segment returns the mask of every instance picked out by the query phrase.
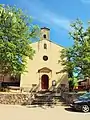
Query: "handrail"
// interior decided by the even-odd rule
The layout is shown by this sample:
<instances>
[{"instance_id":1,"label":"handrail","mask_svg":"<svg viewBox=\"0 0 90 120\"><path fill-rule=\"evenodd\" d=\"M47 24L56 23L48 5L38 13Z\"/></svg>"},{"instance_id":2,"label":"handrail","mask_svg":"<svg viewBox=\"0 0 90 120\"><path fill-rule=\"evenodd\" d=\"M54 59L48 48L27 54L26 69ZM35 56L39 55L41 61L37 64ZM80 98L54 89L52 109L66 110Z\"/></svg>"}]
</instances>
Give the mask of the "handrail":
<instances>
[{"instance_id":1,"label":"handrail","mask_svg":"<svg viewBox=\"0 0 90 120\"><path fill-rule=\"evenodd\" d=\"M34 91L38 92L36 91L39 89L40 83L35 87Z\"/></svg>"},{"instance_id":2,"label":"handrail","mask_svg":"<svg viewBox=\"0 0 90 120\"><path fill-rule=\"evenodd\" d=\"M63 80L63 78L65 75L66 74L62 75L60 79L56 82L56 87L58 84L59 83ZM48 89L50 90L54 87L52 86Z\"/></svg>"}]
</instances>

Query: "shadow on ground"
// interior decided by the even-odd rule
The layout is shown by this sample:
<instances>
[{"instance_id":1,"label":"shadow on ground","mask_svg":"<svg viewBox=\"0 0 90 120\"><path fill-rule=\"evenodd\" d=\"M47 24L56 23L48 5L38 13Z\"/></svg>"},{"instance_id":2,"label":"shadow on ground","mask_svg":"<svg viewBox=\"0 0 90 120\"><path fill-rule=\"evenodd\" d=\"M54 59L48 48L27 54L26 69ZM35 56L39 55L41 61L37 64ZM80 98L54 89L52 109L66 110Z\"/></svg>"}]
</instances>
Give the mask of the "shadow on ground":
<instances>
[{"instance_id":1,"label":"shadow on ground","mask_svg":"<svg viewBox=\"0 0 90 120\"><path fill-rule=\"evenodd\" d=\"M61 96L59 100L61 106L69 106Z\"/></svg>"},{"instance_id":2,"label":"shadow on ground","mask_svg":"<svg viewBox=\"0 0 90 120\"><path fill-rule=\"evenodd\" d=\"M56 106L52 105L26 105L27 108L38 108L36 107L44 109L50 108L54 108Z\"/></svg>"},{"instance_id":3,"label":"shadow on ground","mask_svg":"<svg viewBox=\"0 0 90 120\"><path fill-rule=\"evenodd\" d=\"M67 110L65 111L71 112L82 113L84 112L80 111L77 111L69 107L63 109Z\"/></svg>"}]
</instances>

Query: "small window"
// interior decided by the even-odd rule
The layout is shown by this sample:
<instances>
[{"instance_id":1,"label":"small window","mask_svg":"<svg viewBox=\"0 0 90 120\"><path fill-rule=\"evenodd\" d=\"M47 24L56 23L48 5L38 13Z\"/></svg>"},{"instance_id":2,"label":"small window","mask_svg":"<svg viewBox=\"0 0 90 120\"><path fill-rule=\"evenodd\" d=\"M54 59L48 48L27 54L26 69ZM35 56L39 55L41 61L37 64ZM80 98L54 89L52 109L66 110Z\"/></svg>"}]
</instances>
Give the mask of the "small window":
<instances>
[{"instance_id":1,"label":"small window","mask_svg":"<svg viewBox=\"0 0 90 120\"><path fill-rule=\"evenodd\" d=\"M46 38L46 34L44 34L43 37Z\"/></svg>"},{"instance_id":2,"label":"small window","mask_svg":"<svg viewBox=\"0 0 90 120\"><path fill-rule=\"evenodd\" d=\"M44 49L47 49L47 45L48 44L44 43Z\"/></svg>"}]
</instances>

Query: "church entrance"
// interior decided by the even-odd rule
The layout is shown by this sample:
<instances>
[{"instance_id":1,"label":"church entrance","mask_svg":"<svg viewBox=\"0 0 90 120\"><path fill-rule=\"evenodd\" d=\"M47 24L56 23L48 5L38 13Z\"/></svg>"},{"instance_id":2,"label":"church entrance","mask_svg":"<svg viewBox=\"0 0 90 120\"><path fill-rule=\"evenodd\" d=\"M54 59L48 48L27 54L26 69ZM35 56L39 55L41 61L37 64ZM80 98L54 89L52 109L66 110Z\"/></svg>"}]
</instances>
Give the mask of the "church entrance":
<instances>
[{"instance_id":1,"label":"church entrance","mask_svg":"<svg viewBox=\"0 0 90 120\"><path fill-rule=\"evenodd\" d=\"M49 79L48 75L44 74L43 76L42 74L41 81L41 88L44 89L48 90L49 86Z\"/></svg>"}]
</instances>

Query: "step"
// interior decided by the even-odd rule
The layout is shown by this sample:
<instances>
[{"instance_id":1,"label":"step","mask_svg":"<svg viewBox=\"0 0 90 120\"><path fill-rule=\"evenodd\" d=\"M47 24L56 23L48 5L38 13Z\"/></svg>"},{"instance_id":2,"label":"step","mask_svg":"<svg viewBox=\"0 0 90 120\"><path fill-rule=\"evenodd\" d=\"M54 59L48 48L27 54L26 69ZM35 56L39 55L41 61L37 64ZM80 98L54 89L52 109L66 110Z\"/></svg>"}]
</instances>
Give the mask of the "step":
<instances>
[{"instance_id":1,"label":"step","mask_svg":"<svg viewBox=\"0 0 90 120\"><path fill-rule=\"evenodd\" d=\"M42 104L40 105L49 104L47 105L52 104L56 104L52 102L35 102L31 104L33 105L40 104L38 105Z\"/></svg>"}]
</instances>

